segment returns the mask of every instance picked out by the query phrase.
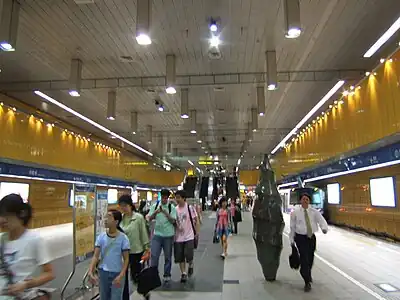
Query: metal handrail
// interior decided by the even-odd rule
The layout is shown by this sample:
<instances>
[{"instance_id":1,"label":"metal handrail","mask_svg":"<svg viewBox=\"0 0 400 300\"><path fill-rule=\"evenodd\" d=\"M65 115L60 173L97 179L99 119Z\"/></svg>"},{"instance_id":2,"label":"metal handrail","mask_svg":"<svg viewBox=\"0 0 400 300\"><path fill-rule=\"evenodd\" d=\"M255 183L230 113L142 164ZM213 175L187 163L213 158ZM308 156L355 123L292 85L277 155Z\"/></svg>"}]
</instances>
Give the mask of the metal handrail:
<instances>
[{"instance_id":1,"label":"metal handrail","mask_svg":"<svg viewBox=\"0 0 400 300\"><path fill-rule=\"evenodd\" d=\"M60 298L62 299L60 300L65 300L64 293L65 295L65 291L70 282L72 278L75 273L76 267L76 208L74 204L73 209L73 251L72 255L73 261L73 268L62 288ZM75 190L75 186L73 189Z\"/></svg>"}]
</instances>

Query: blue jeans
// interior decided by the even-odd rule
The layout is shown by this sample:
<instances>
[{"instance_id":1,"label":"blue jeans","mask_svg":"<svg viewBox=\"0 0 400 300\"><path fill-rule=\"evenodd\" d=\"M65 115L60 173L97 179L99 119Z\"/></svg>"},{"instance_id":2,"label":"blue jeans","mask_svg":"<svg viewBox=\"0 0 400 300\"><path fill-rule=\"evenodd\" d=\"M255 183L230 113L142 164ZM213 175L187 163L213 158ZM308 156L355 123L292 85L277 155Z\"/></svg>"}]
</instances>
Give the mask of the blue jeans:
<instances>
[{"instance_id":1,"label":"blue jeans","mask_svg":"<svg viewBox=\"0 0 400 300\"><path fill-rule=\"evenodd\" d=\"M154 235L151 242L151 266L154 266L158 268L159 262L159 258L162 250L164 253L165 262L164 267L164 277L171 277L172 257L172 249L174 241L174 236L170 237L165 237Z\"/></svg>"},{"instance_id":2,"label":"blue jeans","mask_svg":"<svg viewBox=\"0 0 400 300\"><path fill-rule=\"evenodd\" d=\"M124 283L125 281L123 277L121 280L121 285L118 287L112 284L113 280L121 273L111 272L105 271L101 269L99 269L100 289L100 300L120 300L122 299L122 295L124 288Z\"/></svg>"}]
</instances>

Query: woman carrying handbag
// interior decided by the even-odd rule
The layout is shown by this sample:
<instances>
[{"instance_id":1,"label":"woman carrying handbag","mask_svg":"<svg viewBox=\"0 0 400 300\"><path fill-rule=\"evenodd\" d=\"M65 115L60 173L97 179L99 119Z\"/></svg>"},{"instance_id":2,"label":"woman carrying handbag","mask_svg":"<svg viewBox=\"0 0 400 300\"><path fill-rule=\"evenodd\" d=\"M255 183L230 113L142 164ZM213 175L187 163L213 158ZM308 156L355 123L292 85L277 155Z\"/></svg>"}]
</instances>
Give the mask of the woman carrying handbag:
<instances>
[{"instance_id":1,"label":"woman carrying handbag","mask_svg":"<svg viewBox=\"0 0 400 300\"><path fill-rule=\"evenodd\" d=\"M11 194L4 197L0 202L0 226L4 232L1 234L0 259L1 262L0 267L1 272L0 277L1 299L30 300L45 300L50 299L50 293L40 287L54 279L54 275L51 263L51 258L43 239L34 231L27 229L28 224L32 217L32 210L30 205L24 202L20 195L15 194ZM33 276L37 268L41 269L39 276Z\"/></svg>"}]
</instances>

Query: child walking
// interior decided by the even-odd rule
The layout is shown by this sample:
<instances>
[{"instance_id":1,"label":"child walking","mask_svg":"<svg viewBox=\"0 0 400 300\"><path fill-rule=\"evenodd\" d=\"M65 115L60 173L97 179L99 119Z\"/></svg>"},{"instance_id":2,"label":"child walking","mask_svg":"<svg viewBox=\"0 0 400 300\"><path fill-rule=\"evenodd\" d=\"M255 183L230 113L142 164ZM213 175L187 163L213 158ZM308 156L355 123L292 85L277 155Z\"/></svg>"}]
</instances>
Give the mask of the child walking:
<instances>
[{"instance_id":1,"label":"child walking","mask_svg":"<svg viewBox=\"0 0 400 300\"><path fill-rule=\"evenodd\" d=\"M222 197L220 200L219 207L216 214L217 218L216 219L216 225L215 227L217 235L218 235L221 242L223 252L222 252L221 256L224 260L225 259L227 255L228 243L228 238L231 232L232 232L231 228L232 220L230 209L228 207L228 203L226 198Z\"/></svg>"},{"instance_id":2,"label":"child walking","mask_svg":"<svg viewBox=\"0 0 400 300\"><path fill-rule=\"evenodd\" d=\"M122 219L122 214L116 210L109 210L105 221L105 225L108 230L97 237L94 254L89 270L89 276L92 281L99 284L100 292L100 300L121 300L125 282L124 277L129 264L129 258L130 244L128 239L121 228L120 223ZM96 265L98 270L96 275Z\"/></svg>"}]
</instances>

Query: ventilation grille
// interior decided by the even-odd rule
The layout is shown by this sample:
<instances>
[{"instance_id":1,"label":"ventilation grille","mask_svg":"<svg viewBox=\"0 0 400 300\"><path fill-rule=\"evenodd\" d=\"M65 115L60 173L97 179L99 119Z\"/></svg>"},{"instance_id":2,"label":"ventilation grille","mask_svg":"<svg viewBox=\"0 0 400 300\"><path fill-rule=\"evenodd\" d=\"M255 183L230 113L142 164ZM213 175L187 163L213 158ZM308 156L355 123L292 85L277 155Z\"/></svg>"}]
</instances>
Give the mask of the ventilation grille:
<instances>
[{"instance_id":1,"label":"ventilation grille","mask_svg":"<svg viewBox=\"0 0 400 300\"><path fill-rule=\"evenodd\" d=\"M120 56L119 58L120 62L126 63L130 63L134 62L134 58L131 56Z\"/></svg>"}]
</instances>

